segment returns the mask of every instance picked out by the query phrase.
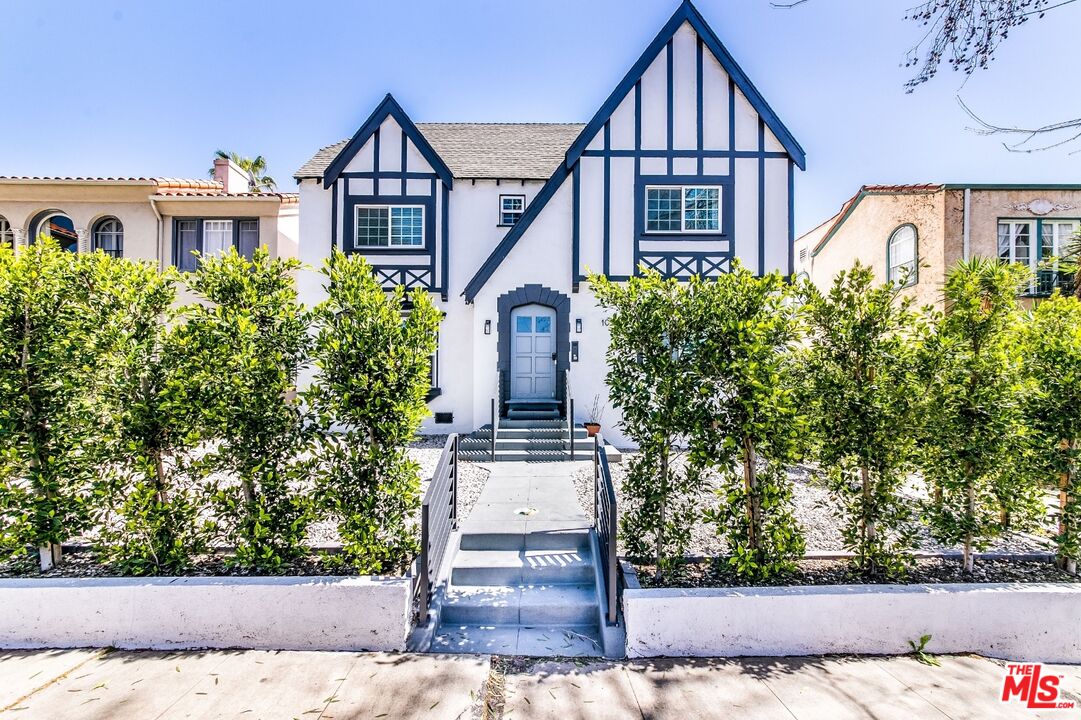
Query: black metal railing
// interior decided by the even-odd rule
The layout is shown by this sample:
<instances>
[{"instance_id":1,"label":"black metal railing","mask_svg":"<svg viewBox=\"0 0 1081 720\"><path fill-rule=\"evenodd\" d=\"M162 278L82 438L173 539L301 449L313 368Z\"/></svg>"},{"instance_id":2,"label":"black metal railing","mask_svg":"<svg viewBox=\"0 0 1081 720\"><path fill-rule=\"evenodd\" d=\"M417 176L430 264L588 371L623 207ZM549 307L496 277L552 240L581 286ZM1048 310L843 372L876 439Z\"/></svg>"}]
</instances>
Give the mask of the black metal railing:
<instances>
[{"instance_id":1,"label":"black metal railing","mask_svg":"<svg viewBox=\"0 0 1081 720\"><path fill-rule=\"evenodd\" d=\"M570 454L570 460L575 461L574 411L574 400L571 393L570 376L569 369L564 372L564 395Z\"/></svg>"},{"instance_id":2,"label":"black metal railing","mask_svg":"<svg viewBox=\"0 0 1081 720\"><path fill-rule=\"evenodd\" d=\"M1071 295L1074 291L1074 274L1049 268L1037 270L1033 281L1029 287L1026 296L1031 297L1049 297L1056 289L1060 289L1063 295Z\"/></svg>"},{"instance_id":3,"label":"black metal railing","mask_svg":"<svg viewBox=\"0 0 1081 720\"><path fill-rule=\"evenodd\" d=\"M594 462L594 524L600 547L606 605L606 621L608 625L617 625L619 583L617 549L617 502L607 458L603 450L603 441L599 433L594 438L593 458Z\"/></svg>"},{"instance_id":4,"label":"black metal railing","mask_svg":"<svg viewBox=\"0 0 1081 720\"><path fill-rule=\"evenodd\" d=\"M449 435L422 503L421 512L421 546L414 583L414 596L418 602L420 623L427 622L429 606L450 535L457 525L457 501L459 458L459 434Z\"/></svg>"}]
</instances>

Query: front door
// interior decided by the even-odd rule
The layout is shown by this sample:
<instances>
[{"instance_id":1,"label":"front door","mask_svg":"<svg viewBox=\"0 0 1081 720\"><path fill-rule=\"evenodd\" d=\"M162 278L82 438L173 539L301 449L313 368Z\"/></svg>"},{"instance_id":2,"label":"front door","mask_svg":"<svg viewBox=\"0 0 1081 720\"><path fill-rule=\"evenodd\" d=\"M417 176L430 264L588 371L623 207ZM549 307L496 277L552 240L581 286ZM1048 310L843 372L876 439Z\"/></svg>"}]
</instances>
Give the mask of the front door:
<instances>
[{"instance_id":1,"label":"front door","mask_svg":"<svg viewBox=\"0 0 1081 720\"><path fill-rule=\"evenodd\" d=\"M555 312L552 308L536 304L517 307L511 313L512 346L511 369L511 399L553 399L555 395Z\"/></svg>"}]
</instances>

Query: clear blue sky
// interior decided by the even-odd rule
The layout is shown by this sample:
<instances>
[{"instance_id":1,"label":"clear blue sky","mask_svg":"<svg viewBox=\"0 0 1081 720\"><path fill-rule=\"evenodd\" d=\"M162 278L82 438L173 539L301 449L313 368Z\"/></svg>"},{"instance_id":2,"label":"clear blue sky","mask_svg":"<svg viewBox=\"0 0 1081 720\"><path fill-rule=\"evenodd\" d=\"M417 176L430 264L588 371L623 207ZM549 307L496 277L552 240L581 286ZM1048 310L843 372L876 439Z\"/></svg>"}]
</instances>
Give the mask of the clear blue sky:
<instances>
[{"instance_id":1,"label":"clear blue sky","mask_svg":"<svg viewBox=\"0 0 1081 720\"><path fill-rule=\"evenodd\" d=\"M0 8L0 98L0 174L204 176L216 147L266 156L281 189L293 189L292 173L319 147L351 135L385 93L391 90L416 121L587 121L679 3L675 0L464 0L192 2L5 0ZM1077 28L1081 27L1081 2L1015 31L991 67L967 81L949 70L910 96L901 87L912 71L902 67L905 53L923 31L902 17L915 0L812 0L793 10L770 9L768 0L697 0L696 5L807 151L809 170L797 178L797 232L803 232L828 217L861 183L942 182L1078 182L1081 156L1058 150L1032 155L1009 154L998 141L965 130L968 120L954 99L959 90L972 109L1000 123L1037 124L1079 116Z\"/></svg>"}]
</instances>

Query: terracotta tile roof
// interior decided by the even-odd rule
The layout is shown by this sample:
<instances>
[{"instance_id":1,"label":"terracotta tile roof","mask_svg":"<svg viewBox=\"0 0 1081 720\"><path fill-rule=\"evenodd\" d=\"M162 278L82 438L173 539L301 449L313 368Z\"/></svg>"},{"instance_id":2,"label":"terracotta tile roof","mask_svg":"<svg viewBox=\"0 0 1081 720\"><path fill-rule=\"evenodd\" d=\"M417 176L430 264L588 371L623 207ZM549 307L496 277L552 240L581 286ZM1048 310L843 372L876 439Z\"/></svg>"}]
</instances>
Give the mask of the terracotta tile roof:
<instances>
[{"instance_id":1,"label":"terracotta tile roof","mask_svg":"<svg viewBox=\"0 0 1081 720\"><path fill-rule=\"evenodd\" d=\"M0 176L0 182L45 182L68 183L78 182L124 184L156 184L159 179L148 177L94 177L72 176Z\"/></svg>"},{"instance_id":2,"label":"terracotta tile roof","mask_svg":"<svg viewBox=\"0 0 1081 720\"><path fill-rule=\"evenodd\" d=\"M566 152L585 126L577 123L417 123L416 126L443 160L456 178L547 180L565 157ZM294 174L296 179L321 179L329 166L350 140L344 140L321 149Z\"/></svg>"},{"instance_id":3,"label":"terracotta tile roof","mask_svg":"<svg viewBox=\"0 0 1081 720\"><path fill-rule=\"evenodd\" d=\"M227 193L217 190L200 190L168 189L160 190L154 196L164 198L196 198L245 199L278 199L284 204L294 204L299 202L299 195L295 193L285 193L269 192L259 193L245 192L239 193L235 192Z\"/></svg>"}]
</instances>

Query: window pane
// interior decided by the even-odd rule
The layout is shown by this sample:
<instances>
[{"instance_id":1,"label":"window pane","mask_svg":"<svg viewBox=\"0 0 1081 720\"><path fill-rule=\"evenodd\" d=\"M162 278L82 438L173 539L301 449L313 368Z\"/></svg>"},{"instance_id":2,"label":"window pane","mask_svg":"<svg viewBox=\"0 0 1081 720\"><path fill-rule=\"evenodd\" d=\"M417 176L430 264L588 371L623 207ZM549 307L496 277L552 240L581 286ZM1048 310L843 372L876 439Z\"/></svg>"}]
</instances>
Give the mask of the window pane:
<instances>
[{"instance_id":1,"label":"window pane","mask_svg":"<svg viewBox=\"0 0 1081 720\"><path fill-rule=\"evenodd\" d=\"M374 208L370 207L356 207L356 234L354 247L389 246L389 209L385 207Z\"/></svg>"},{"instance_id":2,"label":"window pane","mask_svg":"<svg viewBox=\"0 0 1081 720\"><path fill-rule=\"evenodd\" d=\"M904 226L894 231L888 242L889 265L888 272L888 280L892 282L902 282L906 285L915 282L917 261L916 242L917 238L915 229L910 226Z\"/></svg>"},{"instance_id":3,"label":"window pane","mask_svg":"<svg viewBox=\"0 0 1081 720\"><path fill-rule=\"evenodd\" d=\"M193 253L198 250L198 223L194 220L184 220L176 222L177 236L176 240L177 252L177 267L184 271L195 271L197 262Z\"/></svg>"},{"instance_id":4,"label":"window pane","mask_svg":"<svg viewBox=\"0 0 1081 720\"><path fill-rule=\"evenodd\" d=\"M0 246L14 247L14 235L9 222L6 218L0 216Z\"/></svg>"},{"instance_id":5,"label":"window pane","mask_svg":"<svg viewBox=\"0 0 1081 720\"><path fill-rule=\"evenodd\" d=\"M395 246L420 247L424 246L423 229L423 207L391 207L390 245Z\"/></svg>"},{"instance_id":6,"label":"window pane","mask_svg":"<svg viewBox=\"0 0 1081 720\"><path fill-rule=\"evenodd\" d=\"M1028 224L1018 223L1014 225L1014 261L1023 264L1029 264L1031 256L1031 245L1030 228Z\"/></svg>"},{"instance_id":7,"label":"window pane","mask_svg":"<svg viewBox=\"0 0 1081 720\"><path fill-rule=\"evenodd\" d=\"M520 333L528 333L532 331L532 316L518 316L516 319L516 331Z\"/></svg>"},{"instance_id":8,"label":"window pane","mask_svg":"<svg viewBox=\"0 0 1081 720\"><path fill-rule=\"evenodd\" d=\"M233 245L232 239L233 225L233 220L204 220L202 253L203 257L217 255L223 253Z\"/></svg>"},{"instance_id":9,"label":"window pane","mask_svg":"<svg viewBox=\"0 0 1081 720\"><path fill-rule=\"evenodd\" d=\"M113 257L122 257L123 227L119 220L110 218L99 222L95 228L93 239L93 249L101 251Z\"/></svg>"},{"instance_id":10,"label":"window pane","mask_svg":"<svg viewBox=\"0 0 1081 720\"><path fill-rule=\"evenodd\" d=\"M500 196L500 212L499 223L502 225L513 225L520 219L524 209L524 196Z\"/></svg>"},{"instance_id":11,"label":"window pane","mask_svg":"<svg viewBox=\"0 0 1081 720\"><path fill-rule=\"evenodd\" d=\"M536 319L536 333L551 333L551 317L539 316Z\"/></svg>"},{"instance_id":12,"label":"window pane","mask_svg":"<svg viewBox=\"0 0 1081 720\"><path fill-rule=\"evenodd\" d=\"M690 187L684 189L684 211L685 229L689 231L719 231L719 203L720 189L715 187Z\"/></svg>"},{"instance_id":13,"label":"window pane","mask_svg":"<svg viewBox=\"0 0 1081 720\"><path fill-rule=\"evenodd\" d=\"M1006 261L1010 260L1011 239L1010 226L1008 223L998 223L998 247L1000 260Z\"/></svg>"},{"instance_id":14,"label":"window pane","mask_svg":"<svg viewBox=\"0 0 1081 720\"><path fill-rule=\"evenodd\" d=\"M239 222L238 229L238 252L249 260L253 258L254 252L259 247L259 224L257 220L246 220Z\"/></svg>"},{"instance_id":15,"label":"window pane","mask_svg":"<svg viewBox=\"0 0 1081 720\"><path fill-rule=\"evenodd\" d=\"M652 232L679 232L681 228L681 188L675 187L671 188L647 188L646 209L646 230Z\"/></svg>"}]
</instances>

